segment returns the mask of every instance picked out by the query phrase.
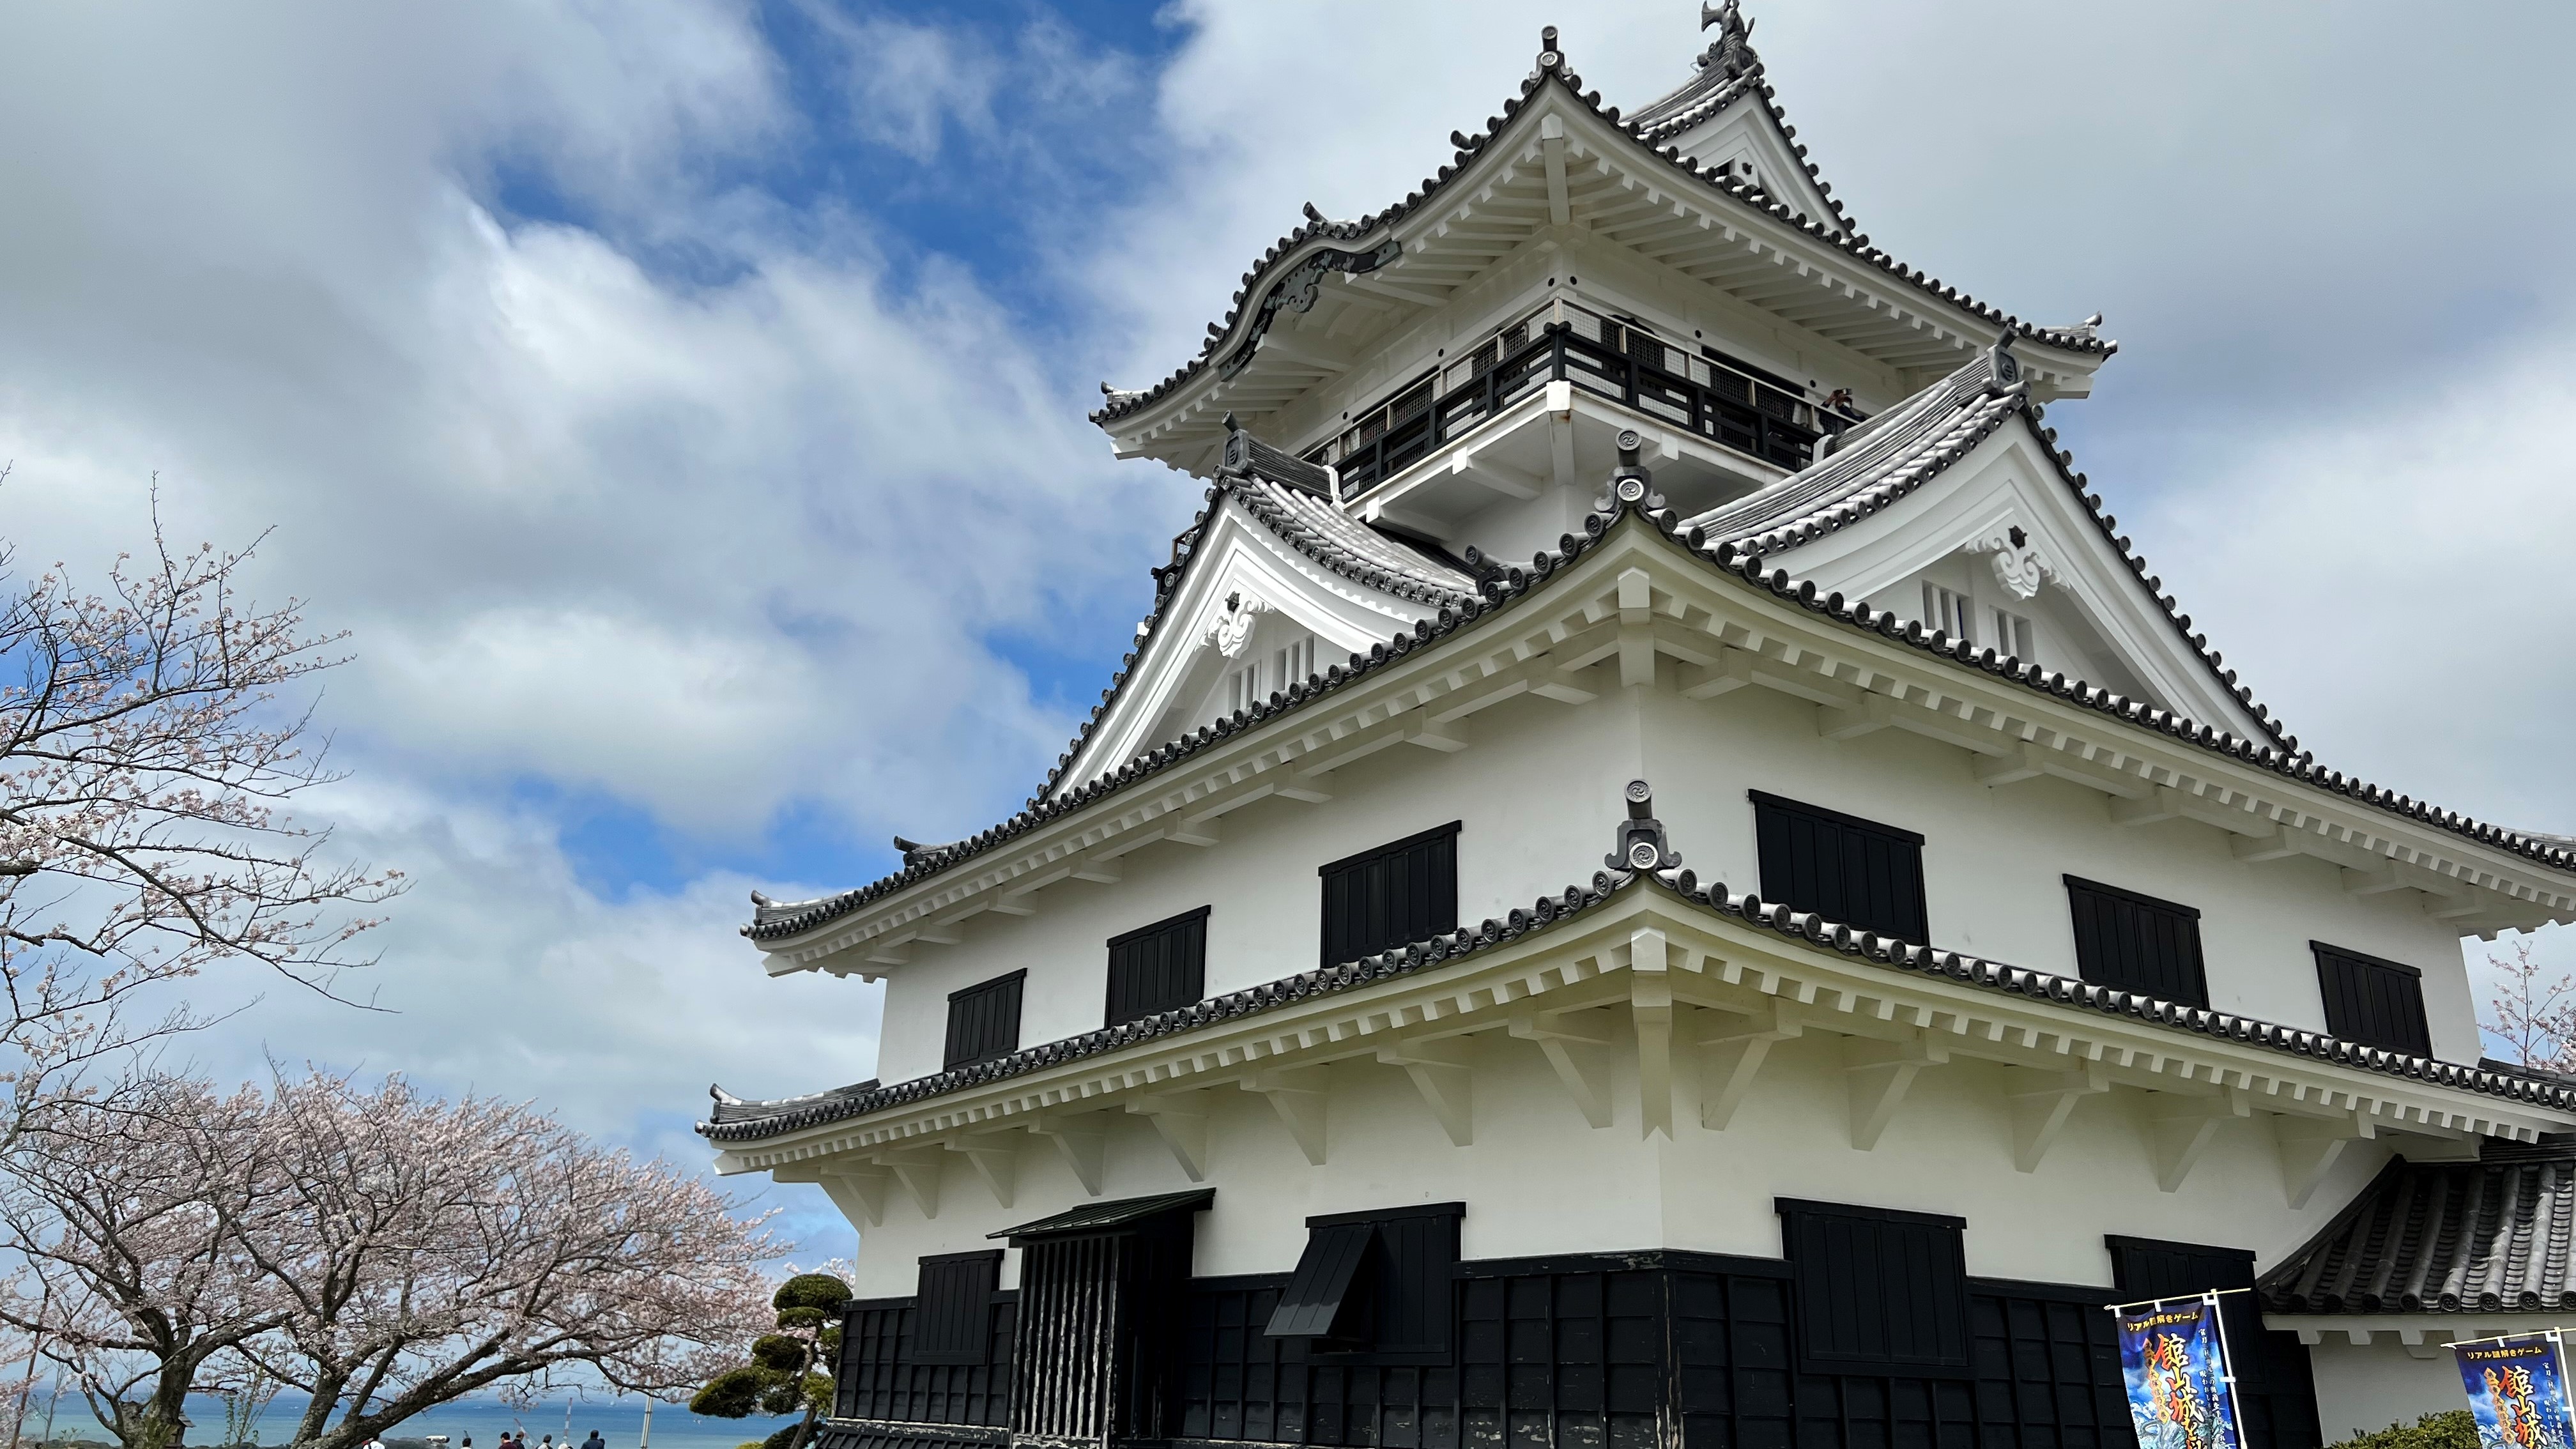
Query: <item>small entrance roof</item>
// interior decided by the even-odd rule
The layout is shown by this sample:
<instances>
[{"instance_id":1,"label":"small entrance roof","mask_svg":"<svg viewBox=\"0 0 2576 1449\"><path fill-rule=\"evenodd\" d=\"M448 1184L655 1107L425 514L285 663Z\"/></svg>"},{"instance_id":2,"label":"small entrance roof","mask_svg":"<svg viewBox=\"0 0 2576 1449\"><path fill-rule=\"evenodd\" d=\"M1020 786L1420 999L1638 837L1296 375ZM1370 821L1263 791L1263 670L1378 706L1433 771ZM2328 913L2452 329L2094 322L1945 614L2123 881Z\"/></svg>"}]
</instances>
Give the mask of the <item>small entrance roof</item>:
<instances>
[{"instance_id":1,"label":"small entrance roof","mask_svg":"<svg viewBox=\"0 0 2576 1449\"><path fill-rule=\"evenodd\" d=\"M1203 1211L1211 1205L1216 1190L1209 1188L1154 1196L1083 1205L1043 1219L988 1234L988 1239L1007 1239L1015 1247L1032 1240L1111 1233L1170 1213Z\"/></svg>"}]
</instances>

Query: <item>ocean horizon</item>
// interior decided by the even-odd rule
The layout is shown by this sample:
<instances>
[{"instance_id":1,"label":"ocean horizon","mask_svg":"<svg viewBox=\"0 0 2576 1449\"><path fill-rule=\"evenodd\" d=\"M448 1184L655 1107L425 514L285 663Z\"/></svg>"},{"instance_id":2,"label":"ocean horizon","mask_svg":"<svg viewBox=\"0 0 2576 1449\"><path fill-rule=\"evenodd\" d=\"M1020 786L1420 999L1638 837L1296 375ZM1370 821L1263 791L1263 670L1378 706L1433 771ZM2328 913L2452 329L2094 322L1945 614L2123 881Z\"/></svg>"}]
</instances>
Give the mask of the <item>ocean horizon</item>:
<instances>
[{"instance_id":1,"label":"ocean horizon","mask_svg":"<svg viewBox=\"0 0 2576 1449\"><path fill-rule=\"evenodd\" d=\"M472 1398L432 1408L385 1431L384 1437L414 1439L445 1434L452 1449L497 1449L503 1431L524 1432L532 1444L579 1445L596 1429L610 1449L645 1449L645 1401L633 1396L557 1397L520 1410L488 1398ZM794 1417L725 1419L697 1415L680 1405L654 1404L650 1424L650 1449L729 1449L762 1439ZM56 1403L49 1433L43 1406L31 1404L25 1431L29 1439L113 1441L75 1396L66 1394ZM250 1429L248 1443L277 1446L289 1444L307 1401L282 1397L268 1405ZM226 1403L219 1395L191 1395L186 1410L191 1421L184 1443L213 1446L225 1438Z\"/></svg>"}]
</instances>

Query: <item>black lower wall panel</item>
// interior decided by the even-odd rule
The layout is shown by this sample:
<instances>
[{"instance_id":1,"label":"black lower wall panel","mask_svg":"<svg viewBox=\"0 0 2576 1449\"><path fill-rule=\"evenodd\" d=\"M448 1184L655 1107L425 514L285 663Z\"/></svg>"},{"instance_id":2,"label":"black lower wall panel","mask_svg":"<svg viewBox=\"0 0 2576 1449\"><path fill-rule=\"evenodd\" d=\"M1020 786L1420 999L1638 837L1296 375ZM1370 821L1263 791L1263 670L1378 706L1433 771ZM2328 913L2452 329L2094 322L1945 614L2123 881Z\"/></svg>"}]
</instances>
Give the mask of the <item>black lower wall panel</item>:
<instances>
[{"instance_id":1,"label":"black lower wall panel","mask_svg":"<svg viewBox=\"0 0 2576 1449\"><path fill-rule=\"evenodd\" d=\"M1184 1438L1409 1449L1785 1449L2134 1449L2103 1293L1972 1279L1970 1320L1977 1365L1972 1380L1797 1374L1790 1283L1785 1264L1676 1254L1638 1254L1619 1259L1464 1265L1456 1290L1460 1335L1452 1367L1377 1365L1306 1353L1298 1342L1262 1336L1281 1279L1200 1280L1193 1285L1185 1338Z\"/></svg>"},{"instance_id":2,"label":"black lower wall panel","mask_svg":"<svg viewBox=\"0 0 2576 1449\"><path fill-rule=\"evenodd\" d=\"M1454 1289L1458 1333L1449 1365L1372 1363L1363 1355L1311 1353L1302 1341L1264 1335L1286 1275L1191 1280L1181 1303L1179 1438L1392 1449L2135 1449L2120 1385L2107 1291L1970 1279L1974 1377L1939 1379L1797 1373L1795 1306L1787 1264L1676 1252L1463 1264ZM910 1300L854 1304L846 1323L837 1415L912 1424L1008 1425L1015 1294L997 1294L992 1363L982 1367L907 1363ZM2252 1449L2307 1449L2250 1425Z\"/></svg>"},{"instance_id":3,"label":"black lower wall panel","mask_svg":"<svg viewBox=\"0 0 2576 1449\"><path fill-rule=\"evenodd\" d=\"M987 1365L926 1365L911 1362L909 1350L915 1311L912 1299L874 1300L851 1304L847 1312L836 1391L835 1417L926 1424L1008 1426L1017 1293L996 1294L992 1323L993 1345Z\"/></svg>"}]
</instances>

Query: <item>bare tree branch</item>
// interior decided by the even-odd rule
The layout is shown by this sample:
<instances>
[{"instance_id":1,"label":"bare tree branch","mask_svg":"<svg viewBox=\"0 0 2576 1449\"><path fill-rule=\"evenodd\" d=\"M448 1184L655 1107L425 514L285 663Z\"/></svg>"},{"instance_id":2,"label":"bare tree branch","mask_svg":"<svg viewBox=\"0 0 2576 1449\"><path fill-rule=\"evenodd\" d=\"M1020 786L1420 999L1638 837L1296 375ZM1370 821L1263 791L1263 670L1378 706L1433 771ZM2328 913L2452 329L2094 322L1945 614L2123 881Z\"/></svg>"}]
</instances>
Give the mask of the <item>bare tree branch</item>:
<instances>
[{"instance_id":1,"label":"bare tree branch","mask_svg":"<svg viewBox=\"0 0 2576 1449\"><path fill-rule=\"evenodd\" d=\"M255 960L304 987L336 995L344 972L371 963L353 942L377 922L363 912L400 891L401 876L332 862L327 831L303 828L280 812L295 795L334 780L308 713L280 709L279 692L343 661L333 651L346 636L308 633L297 601L264 611L239 600L235 581L251 554L172 550L160 528L156 495L151 555L117 559L99 592L82 592L63 568L12 580L1 548L0 706L0 1066L9 1091L0 1147L56 1084L98 1058L195 1025L185 1013L131 1017L137 995L231 957Z\"/></svg>"}]
</instances>

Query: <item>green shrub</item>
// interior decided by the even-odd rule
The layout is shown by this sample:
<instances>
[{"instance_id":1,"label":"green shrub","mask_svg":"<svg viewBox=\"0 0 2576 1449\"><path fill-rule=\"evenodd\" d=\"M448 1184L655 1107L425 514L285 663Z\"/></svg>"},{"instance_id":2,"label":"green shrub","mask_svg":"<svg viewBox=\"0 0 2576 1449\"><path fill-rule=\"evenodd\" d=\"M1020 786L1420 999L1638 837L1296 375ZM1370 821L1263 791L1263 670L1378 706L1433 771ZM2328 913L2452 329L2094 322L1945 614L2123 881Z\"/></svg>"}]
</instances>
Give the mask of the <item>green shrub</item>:
<instances>
[{"instance_id":1,"label":"green shrub","mask_svg":"<svg viewBox=\"0 0 2576 1449\"><path fill-rule=\"evenodd\" d=\"M2329 1449L2480 1449L2473 1415L2465 1409L2422 1415L2413 1426L2393 1422L2387 1429L2358 1434Z\"/></svg>"}]
</instances>

